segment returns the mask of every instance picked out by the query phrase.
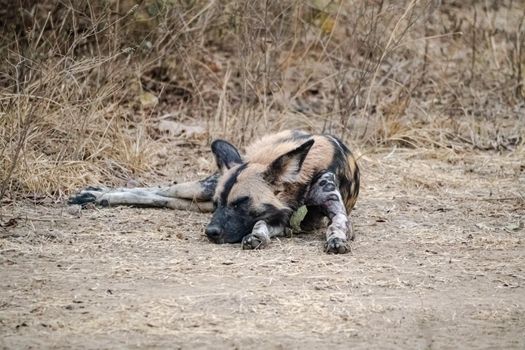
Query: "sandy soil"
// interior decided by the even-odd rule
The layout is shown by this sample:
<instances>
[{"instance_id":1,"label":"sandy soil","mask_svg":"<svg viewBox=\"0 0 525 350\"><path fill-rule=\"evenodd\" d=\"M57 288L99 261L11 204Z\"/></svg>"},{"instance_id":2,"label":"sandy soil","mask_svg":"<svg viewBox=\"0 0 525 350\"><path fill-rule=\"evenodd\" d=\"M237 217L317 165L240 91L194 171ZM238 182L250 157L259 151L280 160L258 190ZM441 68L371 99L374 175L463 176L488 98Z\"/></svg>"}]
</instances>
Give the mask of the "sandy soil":
<instances>
[{"instance_id":1,"label":"sandy soil","mask_svg":"<svg viewBox=\"0 0 525 350\"><path fill-rule=\"evenodd\" d=\"M209 215L176 211L132 208L86 209L75 215L62 204L37 205L21 202L2 207L0 235L0 348L175 348L188 349L211 348L342 348L393 348L406 349L487 348L524 349L525 343L525 161L517 155L477 154L456 154L446 151L397 151L369 154L361 160L364 181L360 199L352 215L357 236L352 253L340 257L322 253L322 233L275 240L269 248L261 251L242 251L238 245L212 245L202 234Z\"/></svg>"}]
</instances>

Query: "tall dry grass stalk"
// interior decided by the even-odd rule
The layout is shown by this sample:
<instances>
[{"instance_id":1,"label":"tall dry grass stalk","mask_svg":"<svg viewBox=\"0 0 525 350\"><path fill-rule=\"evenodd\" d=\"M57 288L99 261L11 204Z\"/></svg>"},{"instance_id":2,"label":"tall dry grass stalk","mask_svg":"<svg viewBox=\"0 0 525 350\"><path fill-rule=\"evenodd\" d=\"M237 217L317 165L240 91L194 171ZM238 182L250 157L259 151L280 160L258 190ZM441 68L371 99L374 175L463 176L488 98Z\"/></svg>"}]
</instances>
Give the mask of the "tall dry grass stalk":
<instances>
[{"instance_id":1,"label":"tall dry grass stalk","mask_svg":"<svg viewBox=\"0 0 525 350\"><path fill-rule=\"evenodd\" d=\"M445 2L434 0L375 1L355 0L262 1L146 0L74 0L66 2L17 0L1 2L0 15L2 27L0 53L0 197L10 200L18 196L62 195L90 183L118 184L129 178L160 171L154 158L175 146L201 146L215 137L225 137L242 146L261 133L284 128L300 128L318 132L333 132L353 144L376 146L396 144L408 147L442 147L454 150L512 150L523 145L525 119L525 54L525 4L517 1ZM181 127L166 137L159 122L168 120ZM183 129L205 131L180 134Z\"/></svg>"}]
</instances>

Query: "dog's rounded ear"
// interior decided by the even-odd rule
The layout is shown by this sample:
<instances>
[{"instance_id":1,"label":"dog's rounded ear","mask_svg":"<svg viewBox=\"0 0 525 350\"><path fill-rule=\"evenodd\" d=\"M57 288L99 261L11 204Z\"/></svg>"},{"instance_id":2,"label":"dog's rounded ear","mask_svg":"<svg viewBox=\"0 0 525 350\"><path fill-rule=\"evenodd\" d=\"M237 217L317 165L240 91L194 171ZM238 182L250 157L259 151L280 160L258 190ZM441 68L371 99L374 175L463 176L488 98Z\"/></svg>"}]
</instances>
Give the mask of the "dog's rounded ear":
<instances>
[{"instance_id":1,"label":"dog's rounded ear","mask_svg":"<svg viewBox=\"0 0 525 350\"><path fill-rule=\"evenodd\" d=\"M214 154L217 166L221 173L222 173L234 166L243 163L242 158L239 152L236 147L231 144L227 141L218 139L212 142L211 147L213 155Z\"/></svg>"},{"instance_id":2,"label":"dog's rounded ear","mask_svg":"<svg viewBox=\"0 0 525 350\"><path fill-rule=\"evenodd\" d=\"M314 142L314 139L310 139L298 147L274 160L263 174L264 178L268 183L273 184L287 182L292 182L300 172L304 161Z\"/></svg>"}]
</instances>

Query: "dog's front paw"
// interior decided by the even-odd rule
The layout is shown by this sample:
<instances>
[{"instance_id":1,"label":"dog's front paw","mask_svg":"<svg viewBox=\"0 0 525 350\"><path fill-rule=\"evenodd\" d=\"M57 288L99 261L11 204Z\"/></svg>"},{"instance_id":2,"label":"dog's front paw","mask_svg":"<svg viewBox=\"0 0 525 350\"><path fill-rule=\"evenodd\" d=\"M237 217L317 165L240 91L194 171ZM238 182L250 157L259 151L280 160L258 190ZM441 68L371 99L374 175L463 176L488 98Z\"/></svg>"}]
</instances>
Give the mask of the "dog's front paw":
<instances>
[{"instance_id":1,"label":"dog's front paw","mask_svg":"<svg viewBox=\"0 0 525 350\"><path fill-rule=\"evenodd\" d=\"M270 240L268 236L251 233L243 238L241 245L242 249L246 250L261 249L267 246L270 242Z\"/></svg>"},{"instance_id":2,"label":"dog's front paw","mask_svg":"<svg viewBox=\"0 0 525 350\"><path fill-rule=\"evenodd\" d=\"M329 254L344 254L350 252L350 247L347 241L338 237L331 237L333 238L329 238L325 244L325 252Z\"/></svg>"},{"instance_id":3,"label":"dog's front paw","mask_svg":"<svg viewBox=\"0 0 525 350\"><path fill-rule=\"evenodd\" d=\"M79 205L84 206L91 203L99 204L103 206L108 206L109 202L104 200L103 196L106 191L105 189L97 187L87 187L87 188L74 195L69 198L68 203L70 205Z\"/></svg>"}]
</instances>

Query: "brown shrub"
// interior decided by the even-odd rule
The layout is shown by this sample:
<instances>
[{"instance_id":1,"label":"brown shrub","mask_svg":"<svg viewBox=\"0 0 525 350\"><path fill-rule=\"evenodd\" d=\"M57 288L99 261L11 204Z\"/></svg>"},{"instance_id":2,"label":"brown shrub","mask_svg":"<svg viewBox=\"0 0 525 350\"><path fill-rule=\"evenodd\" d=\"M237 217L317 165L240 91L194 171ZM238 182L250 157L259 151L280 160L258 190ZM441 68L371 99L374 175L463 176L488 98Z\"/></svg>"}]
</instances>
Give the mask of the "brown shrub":
<instances>
[{"instance_id":1,"label":"brown shrub","mask_svg":"<svg viewBox=\"0 0 525 350\"><path fill-rule=\"evenodd\" d=\"M0 191L10 194L61 195L89 183L117 183L124 179L151 171L151 158L177 137L179 143L200 144L221 136L243 145L264 132L292 127L336 133L351 143L367 146L445 147L457 150L482 149L511 150L523 144L525 117L525 23L525 4L517 1L462 2L452 1L363 1L293 1L114 0L110 1L76 0L66 2L21 0L17 2L3 1L0 11L2 21L0 85ZM206 135L188 140L189 134L165 136L158 130L159 121L167 118L175 122L205 126Z\"/></svg>"}]
</instances>

